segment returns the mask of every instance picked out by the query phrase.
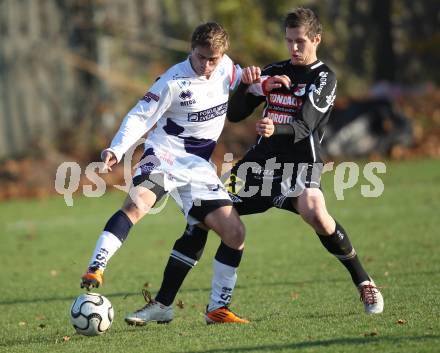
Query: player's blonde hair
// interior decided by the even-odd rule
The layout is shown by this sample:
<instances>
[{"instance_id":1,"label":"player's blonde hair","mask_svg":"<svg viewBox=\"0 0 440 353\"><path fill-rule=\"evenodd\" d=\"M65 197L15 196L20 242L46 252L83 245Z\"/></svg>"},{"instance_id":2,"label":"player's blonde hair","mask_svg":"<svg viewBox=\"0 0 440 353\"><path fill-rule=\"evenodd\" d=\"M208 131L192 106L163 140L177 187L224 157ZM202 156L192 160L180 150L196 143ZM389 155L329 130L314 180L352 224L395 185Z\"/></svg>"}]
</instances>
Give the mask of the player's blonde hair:
<instances>
[{"instance_id":1,"label":"player's blonde hair","mask_svg":"<svg viewBox=\"0 0 440 353\"><path fill-rule=\"evenodd\" d=\"M192 35L191 44L192 50L197 46L207 47L214 50L219 50L223 53L229 49L229 38L228 34L224 28L219 24L215 22L208 22L198 26L194 31Z\"/></svg>"}]
</instances>

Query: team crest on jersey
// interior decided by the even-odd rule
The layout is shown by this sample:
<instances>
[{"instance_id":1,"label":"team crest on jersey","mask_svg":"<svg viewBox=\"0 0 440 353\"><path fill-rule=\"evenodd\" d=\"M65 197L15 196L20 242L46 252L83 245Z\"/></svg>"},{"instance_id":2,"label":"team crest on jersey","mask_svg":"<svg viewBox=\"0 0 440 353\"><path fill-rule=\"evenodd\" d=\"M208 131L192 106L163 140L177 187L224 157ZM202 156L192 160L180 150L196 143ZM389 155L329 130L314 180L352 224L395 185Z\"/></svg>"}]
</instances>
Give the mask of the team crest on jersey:
<instances>
[{"instance_id":1,"label":"team crest on jersey","mask_svg":"<svg viewBox=\"0 0 440 353\"><path fill-rule=\"evenodd\" d=\"M157 95L151 92L147 92L143 97L142 99L148 103L150 103L152 99L153 100L157 102L159 101L160 97Z\"/></svg>"},{"instance_id":2,"label":"team crest on jersey","mask_svg":"<svg viewBox=\"0 0 440 353\"><path fill-rule=\"evenodd\" d=\"M177 86L178 84L179 88L184 89L190 86L191 84L191 82L187 80L181 80L177 81Z\"/></svg>"},{"instance_id":3,"label":"team crest on jersey","mask_svg":"<svg viewBox=\"0 0 440 353\"><path fill-rule=\"evenodd\" d=\"M304 95L306 90L306 84L297 84L293 89L293 93L294 95L299 97Z\"/></svg>"}]
</instances>

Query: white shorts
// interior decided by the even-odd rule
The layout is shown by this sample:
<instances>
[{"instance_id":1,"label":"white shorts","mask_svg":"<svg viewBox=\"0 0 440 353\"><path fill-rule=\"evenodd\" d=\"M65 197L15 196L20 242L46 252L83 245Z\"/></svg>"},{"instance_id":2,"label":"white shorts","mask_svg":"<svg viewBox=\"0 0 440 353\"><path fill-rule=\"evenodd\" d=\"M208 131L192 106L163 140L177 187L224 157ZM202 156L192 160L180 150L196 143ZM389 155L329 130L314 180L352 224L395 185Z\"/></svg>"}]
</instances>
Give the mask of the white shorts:
<instances>
[{"instance_id":1,"label":"white shorts","mask_svg":"<svg viewBox=\"0 0 440 353\"><path fill-rule=\"evenodd\" d=\"M193 206L200 206L200 201L211 200L231 200L223 184L217 175L213 165L204 159L197 156L189 155L171 160L170 158L160 158L161 154L155 151L155 156L159 164L151 163L144 164L136 169L134 176L134 180L149 180L163 188L163 194L170 193L191 226L201 222L190 215L189 212Z\"/></svg>"}]
</instances>

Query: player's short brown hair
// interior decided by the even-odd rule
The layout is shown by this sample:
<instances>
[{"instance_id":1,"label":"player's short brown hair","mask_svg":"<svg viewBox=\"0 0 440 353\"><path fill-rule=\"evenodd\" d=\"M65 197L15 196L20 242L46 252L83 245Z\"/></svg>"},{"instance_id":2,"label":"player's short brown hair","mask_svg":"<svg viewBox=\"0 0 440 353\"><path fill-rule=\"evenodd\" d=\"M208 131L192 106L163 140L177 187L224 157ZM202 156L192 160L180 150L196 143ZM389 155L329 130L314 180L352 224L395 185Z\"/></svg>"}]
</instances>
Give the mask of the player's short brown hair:
<instances>
[{"instance_id":1,"label":"player's short brown hair","mask_svg":"<svg viewBox=\"0 0 440 353\"><path fill-rule=\"evenodd\" d=\"M229 47L229 38L228 34L224 28L219 24L215 22L208 22L198 26L194 31L192 35L191 44L192 50L197 46L208 47L214 50L220 50L224 53Z\"/></svg>"},{"instance_id":2,"label":"player's short brown hair","mask_svg":"<svg viewBox=\"0 0 440 353\"><path fill-rule=\"evenodd\" d=\"M318 34L322 34L322 26L317 15L310 9L300 7L287 14L284 22L285 28L296 28L302 26L306 28L307 35L311 40Z\"/></svg>"}]
</instances>

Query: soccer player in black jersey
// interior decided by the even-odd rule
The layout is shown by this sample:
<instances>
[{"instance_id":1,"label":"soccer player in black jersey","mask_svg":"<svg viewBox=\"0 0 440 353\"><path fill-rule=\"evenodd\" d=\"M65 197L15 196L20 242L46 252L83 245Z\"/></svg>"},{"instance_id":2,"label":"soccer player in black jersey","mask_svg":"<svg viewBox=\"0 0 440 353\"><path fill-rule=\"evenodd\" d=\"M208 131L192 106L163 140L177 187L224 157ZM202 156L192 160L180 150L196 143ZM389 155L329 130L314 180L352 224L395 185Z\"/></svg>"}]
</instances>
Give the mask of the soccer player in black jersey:
<instances>
[{"instance_id":1,"label":"soccer player in black jersey","mask_svg":"<svg viewBox=\"0 0 440 353\"><path fill-rule=\"evenodd\" d=\"M287 15L285 21L286 41L290 59L268 65L261 71L256 67L245 68L243 75L248 77L245 82L261 81L250 86L241 84L229 101L227 117L230 121L237 122L249 116L259 104L265 103L263 117L256 125L258 136L256 143L232 169L229 175L224 178L235 207L240 215L260 213L274 207L297 213L313 228L324 247L340 261L350 273L353 282L359 291L366 313L375 314L383 312L383 298L372 279L363 268L346 232L341 225L330 216L326 208L324 196L320 186L320 176L322 171L321 144L335 97L337 84L335 75L331 69L317 58L317 49L321 41L322 28L316 15L310 9L298 8ZM169 309L187 273L199 260L206 242L208 231L197 227L187 226L184 235L176 241L165 270L162 285L151 308L151 315L145 321L160 321L161 315L160 305ZM233 288L223 288L224 295L216 307L207 308L205 319L209 323L231 322L223 310L230 302ZM218 286L214 278L212 286Z\"/></svg>"}]
</instances>

